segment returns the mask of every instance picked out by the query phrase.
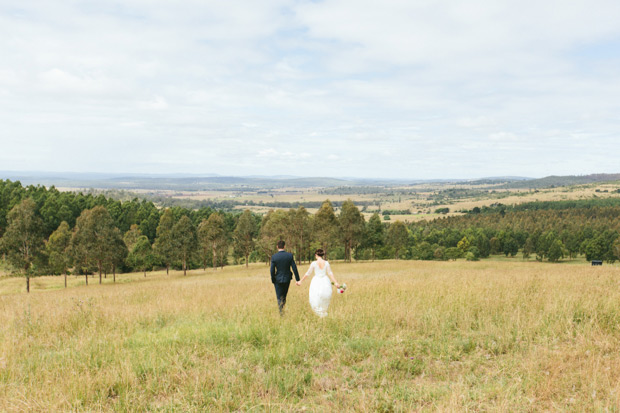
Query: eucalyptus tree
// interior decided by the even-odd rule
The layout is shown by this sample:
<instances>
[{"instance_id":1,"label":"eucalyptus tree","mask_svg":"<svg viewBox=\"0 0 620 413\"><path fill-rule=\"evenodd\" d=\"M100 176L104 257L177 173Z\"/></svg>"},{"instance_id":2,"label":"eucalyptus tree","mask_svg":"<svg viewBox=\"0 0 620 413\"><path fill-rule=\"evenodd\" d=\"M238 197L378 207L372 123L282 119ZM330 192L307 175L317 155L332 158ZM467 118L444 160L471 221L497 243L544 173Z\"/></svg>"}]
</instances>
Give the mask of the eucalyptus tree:
<instances>
[{"instance_id":1,"label":"eucalyptus tree","mask_svg":"<svg viewBox=\"0 0 620 413\"><path fill-rule=\"evenodd\" d=\"M123 239L124 242L127 247L128 251L132 251L139 238L142 236L141 230L139 228L137 224L132 224L129 230L124 234Z\"/></svg>"},{"instance_id":2,"label":"eucalyptus tree","mask_svg":"<svg viewBox=\"0 0 620 413\"><path fill-rule=\"evenodd\" d=\"M35 202L31 198L26 198L12 208L7 215L7 227L3 236L0 240L0 249L6 254L6 258L8 262L20 271L23 271L26 278L26 284L27 292L30 292L30 277L32 273L32 266L36 259L40 257L44 249L44 238L42 231L44 224L42 219L37 215Z\"/></svg>"},{"instance_id":3,"label":"eucalyptus tree","mask_svg":"<svg viewBox=\"0 0 620 413\"><path fill-rule=\"evenodd\" d=\"M276 248L277 242L281 240L290 243L291 227L291 223L289 214L283 210L270 210L263 218L260 229L258 245L268 263Z\"/></svg>"},{"instance_id":4,"label":"eucalyptus tree","mask_svg":"<svg viewBox=\"0 0 620 413\"><path fill-rule=\"evenodd\" d=\"M251 211L246 209L240 216L233 235L234 247L236 252L245 257L246 269L249 264L249 256L255 246L255 241L258 231L257 223Z\"/></svg>"},{"instance_id":5,"label":"eucalyptus tree","mask_svg":"<svg viewBox=\"0 0 620 413\"><path fill-rule=\"evenodd\" d=\"M310 214L303 206L299 206L296 210L292 209L289 211L289 215L291 224L291 234L290 234L292 245L295 249L297 258L299 262L303 262L304 258L308 258L307 252L311 234L311 226L312 224Z\"/></svg>"},{"instance_id":6,"label":"eucalyptus tree","mask_svg":"<svg viewBox=\"0 0 620 413\"><path fill-rule=\"evenodd\" d=\"M371 249L372 257L373 262L376 256L376 250L385 244L385 229L380 217L378 213L375 212L371 217L368 222L366 226L365 237L365 246Z\"/></svg>"},{"instance_id":7,"label":"eucalyptus tree","mask_svg":"<svg viewBox=\"0 0 620 413\"><path fill-rule=\"evenodd\" d=\"M338 221L341 232L341 238L344 243L345 249L345 260L351 261L352 250L359 244L364 233L365 225L365 221L363 216L355 205L352 200L349 199L343 202L340 213L338 217Z\"/></svg>"},{"instance_id":8,"label":"eucalyptus tree","mask_svg":"<svg viewBox=\"0 0 620 413\"><path fill-rule=\"evenodd\" d=\"M145 235L141 235L134 244L127 258L128 263L134 268L144 272L144 277L146 277L146 271L152 268L155 259L150 241Z\"/></svg>"},{"instance_id":9,"label":"eucalyptus tree","mask_svg":"<svg viewBox=\"0 0 620 413\"><path fill-rule=\"evenodd\" d=\"M179 220L174 226L171 231L172 239L172 245L173 249L176 253L176 257L181 261L184 274L185 276L187 273L187 264L188 262L196 252L196 245L197 243L196 230L191 220L188 216L184 215Z\"/></svg>"},{"instance_id":10,"label":"eucalyptus tree","mask_svg":"<svg viewBox=\"0 0 620 413\"><path fill-rule=\"evenodd\" d=\"M114 231L118 234L115 234L111 254L108 259L108 263L111 267L113 274L113 281L116 282L116 269L124 263L127 257L129 252L127 247L120 235L120 230L116 227Z\"/></svg>"},{"instance_id":11,"label":"eucalyptus tree","mask_svg":"<svg viewBox=\"0 0 620 413\"><path fill-rule=\"evenodd\" d=\"M406 247L408 242L408 232L405 224L400 221L396 221L390 225L387 232L386 243L394 249L395 253L395 259L399 259L400 251Z\"/></svg>"},{"instance_id":12,"label":"eucalyptus tree","mask_svg":"<svg viewBox=\"0 0 620 413\"><path fill-rule=\"evenodd\" d=\"M208 219L203 219L198 228L198 238L204 252L203 260L205 271L206 269L206 257L209 250L212 254L212 260L213 270L216 271L218 260L218 252L221 256L221 251L226 242L227 235L226 233L224 219L220 213L212 213Z\"/></svg>"},{"instance_id":13,"label":"eucalyptus tree","mask_svg":"<svg viewBox=\"0 0 620 413\"><path fill-rule=\"evenodd\" d=\"M76 223L75 230L72 237L71 244L72 255L76 263L81 263L87 266L96 265L99 273L99 282L102 283L102 274L104 265L113 260L121 243L126 251L120 231L115 226L114 221L107 210L104 206L97 206L91 209L83 211ZM88 275L86 275L86 284L88 284Z\"/></svg>"},{"instance_id":14,"label":"eucalyptus tree","mask_svg":"<svg viewBox=\"0 0 620 413\"><path fill-rule=\"evenodd\" d=\"M326 256L329 249L341 238L339 224L334 211L332 204L329 200L325 200L315 215L313 222L313 230L314 236L325 252Z\"/></svg>"},{"instance_id":15,"label":"eucalyptus tree","mask_svg":"<svg viewBox=\"0 0 620 413\"><path fill-rule=\"evenodd\" d=\"M67 287L67 272L71 265L70 246L72 234L68 224L66 221L62 221L56 230L51 235L46 245L46 249L48 256L48 260L51 271L55 274L64 274L64 286Z\"/></svg>"},{"instance_id":16,"label":"eucalyptus tree","mask_svg":"<svg viewBox=\"0 0 620 413\"><path fill-rule=\"evenodd\" d=\"M169 274L169 269L175 257L175 250L173 232L175 221L172 209L167 208L161 216L156 231L156 238L153 247L156 255L166 268L166 273Z\"/></svg>"},{"instance_id":17,"label":"eucalyptus tree","mask_svg":"<svg viewBox=\"0 0 620 413\"><path fill-rule=\"evenodd\" d=\"M551 262L557 262L565 256L566 249L563 243L560 239L555 239L551 245L549 249L548 256L548 260Z\"/></svg>"}]
</instances>

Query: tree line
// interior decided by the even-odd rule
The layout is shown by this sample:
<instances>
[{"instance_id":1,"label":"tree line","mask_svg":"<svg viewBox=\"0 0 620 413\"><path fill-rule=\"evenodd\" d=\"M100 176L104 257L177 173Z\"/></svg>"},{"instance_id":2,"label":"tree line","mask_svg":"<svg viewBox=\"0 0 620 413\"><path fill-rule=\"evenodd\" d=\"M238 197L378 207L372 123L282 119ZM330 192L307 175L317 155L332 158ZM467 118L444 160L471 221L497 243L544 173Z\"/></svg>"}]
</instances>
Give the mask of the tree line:
<instances>
[{"instance_id":1,"label":"tree line","mask_svg":"<svg viewBox=\"0 0 620 413\"><path fill-rule=\"evenodd\" d=\"M117 272L141 271L145 274L155 268L176 269L217 268L231 263L268 262L278 240L284 239L299 262L311 261L315 248L323 248L331 259L351 260L400 259L445 260L464 258L475 261L498 253L513 257L518 255L556 262L565 257L584 255L587 260L600 259L612 262L620 257L620 205L601 200L567 205L547 203L510 207L499 205L456 217L447 217L407 224L399 221L386 224L376 212L367 221L351 199L340 203L338 208L327 199L313 215L303 207L272 210L261 216L248 211L217 211L211 208L188 209L179 207L159 208L150 201L135 199L122 202L102 195L62 192L53 187L32 186L24 187L18 182L0 181L0 252L13 271L25 275L28 291L31 276L46 274L65 275L84 275L86 284L90 275L98 275L99 281L111 274L115 281Z\"/></svg>"}]
</instances>

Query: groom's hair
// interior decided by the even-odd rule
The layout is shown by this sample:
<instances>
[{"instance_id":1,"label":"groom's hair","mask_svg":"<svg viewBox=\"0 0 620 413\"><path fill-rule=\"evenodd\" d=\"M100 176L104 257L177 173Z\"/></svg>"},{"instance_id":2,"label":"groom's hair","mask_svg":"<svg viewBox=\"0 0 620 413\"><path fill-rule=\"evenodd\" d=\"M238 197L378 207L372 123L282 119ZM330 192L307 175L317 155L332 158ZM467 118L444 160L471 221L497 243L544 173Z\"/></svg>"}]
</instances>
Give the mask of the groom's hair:
<instances>
[{"instance_id":1,"label":"groom's hair","mask_svg":"<svg viewBox=\"0 0 620 413\"><path fill-rule=\"evenodd\" d=\"M277 245L278 249L284 249L285 245L285 241L283 240L279 240L281 241L278 241Z\"/></svg>"}]
</instances>

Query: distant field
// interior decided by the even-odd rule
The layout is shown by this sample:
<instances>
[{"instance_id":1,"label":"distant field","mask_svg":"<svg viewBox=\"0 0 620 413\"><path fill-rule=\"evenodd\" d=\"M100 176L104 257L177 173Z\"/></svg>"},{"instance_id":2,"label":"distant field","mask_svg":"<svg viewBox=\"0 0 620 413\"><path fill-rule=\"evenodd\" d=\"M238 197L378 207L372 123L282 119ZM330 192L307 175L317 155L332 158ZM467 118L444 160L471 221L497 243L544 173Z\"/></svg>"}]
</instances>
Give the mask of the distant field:
<instances>
[{"instance_id":1,"label":"distant field","mask_svg":"<svg viewBox=\"0 0 620 413\"><path fill-rule=\"evenodd\" d=\"M279 318L266 266L227 267L222 271L192 271L186 278L177 272L121 275L114 286L109 277L103 285L82 286L83 278L70 277L71 288L64 290L61 277L35 278L32 294L26 295L22 278L0 278L0 407L0 411L98 411L102 410L161 411L450 411L614 411L620 404L620 272L618 265L591 267L585 263L551 264L513 260L466 262L385 261L353 264L333 263L337 278L350 286L346 294L334 296L328 319L320 320L310 312L307 300L309 282L300 287L291 286L286 317Z\"/></svg>"},{"instance_id":2,"label":"distant field","mask_svg":"<svg viewBox=\"0 0 620 413\"><path fill-rule=\"evenodd\" d=\"M190 202L186 207L191 207L201 201L221 202L232 201L242 204L233 207L238 210L247 209L262 215L272 209L283 208L277 203L287 203L294 205L309 203L319 203L327 199L333 202L340 202L351 199L359 205L366 218L370 217L374 211L400 211L391 215L391 221L399 220L408 222L432 219L443 216L459 215L476 207L480 208L498 203L508 205L539 201L553 201L587 199L595 197L619 197L620 182L604 183L534 190L526 189L500 189L498 185L472 185L448 183L384 186L380 187L345 187L341 188L301 187L290 187L250 190L204 190L186 191L159 189L137 189L127 193L119 193L130 200L135 196L159 199L184 200ZM437 214L436 209L448 208L450 212L446 214ZM307 206L309 213L315 213L318 208ZM59 190L77 190L66 187ZM411 211L406 215L401 211ZM251 202L255 205L243 205ZM376 192L371 191L376 188Z\"/></svg>"}]
</instances>

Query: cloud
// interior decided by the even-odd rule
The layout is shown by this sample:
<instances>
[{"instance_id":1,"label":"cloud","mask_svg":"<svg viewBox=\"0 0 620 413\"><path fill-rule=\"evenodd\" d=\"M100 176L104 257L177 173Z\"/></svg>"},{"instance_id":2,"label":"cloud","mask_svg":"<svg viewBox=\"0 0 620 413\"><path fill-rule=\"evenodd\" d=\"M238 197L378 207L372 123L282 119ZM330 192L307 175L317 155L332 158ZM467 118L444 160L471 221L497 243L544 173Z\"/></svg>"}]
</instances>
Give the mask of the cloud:
<instances>
[{"instance_id":1,"label":"cloud","mask_svg":"<svg viewBox=\"0 0 620 413\"><path fill-rule=\"evenodd\" d=\"M331 175L396 176L418 178L515 174L537 176L556 168L558 173L614 168L614 161L583 155L583 141L607 154L619 151L620 63L617 52L620 41L620 3L609 0L563 2L448 0L438 2L391 0L382 3L347 0L313 1L267 0L259 2L181 0L177 2L130 0L120 3L59 1L10 2L0 7L0 106L0 163L14 169L105 170L176 172L234 174L283 174L298 172L295 164L312 165L304 175L329 170ZM279 156L295 161L277 161Z\"/></svg>"}]
</instances>

